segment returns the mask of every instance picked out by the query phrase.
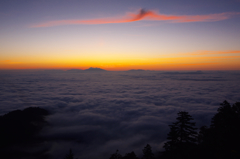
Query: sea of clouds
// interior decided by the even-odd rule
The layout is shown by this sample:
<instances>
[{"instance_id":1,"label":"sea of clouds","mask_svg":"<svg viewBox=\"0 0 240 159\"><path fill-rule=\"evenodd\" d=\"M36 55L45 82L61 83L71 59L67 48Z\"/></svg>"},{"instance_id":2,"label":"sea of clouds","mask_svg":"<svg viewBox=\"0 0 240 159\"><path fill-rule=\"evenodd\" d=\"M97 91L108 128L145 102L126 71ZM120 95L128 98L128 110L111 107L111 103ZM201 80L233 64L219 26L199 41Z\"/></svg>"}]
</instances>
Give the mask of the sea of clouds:
<instances>
[{"instance_id":1,"label":"sea of clouds","mask_svg":"<svg viewBox=\"0 0 240 159\"><path fill-rule=\"evenodd\" d=\"M39 135L45 137L46 141L42 143L39 147L43 147L48 149L47 153L54 158L63 158L71 147L76 158L107 158L118 149L122 155L129 152L133 151L141 158L143 148L148 144L150 144L155 155L162 149L169 131L169 124L176 121L178 111L188 111L191 116L195 119L197 127L205 125L209 125L212 117L216 113L220 103L226 100L232 104L240 100L240 72L236 71L219 72L207 71L203 72L199 71L193 72L168 72L146 71L112 72L80 72L58 71L51 70L47 71L0 71L0 116L10 111L30 107L39 107L47 109L51 114L46 119L49 125L43 129Z\"/></svg>"}]
</instances>

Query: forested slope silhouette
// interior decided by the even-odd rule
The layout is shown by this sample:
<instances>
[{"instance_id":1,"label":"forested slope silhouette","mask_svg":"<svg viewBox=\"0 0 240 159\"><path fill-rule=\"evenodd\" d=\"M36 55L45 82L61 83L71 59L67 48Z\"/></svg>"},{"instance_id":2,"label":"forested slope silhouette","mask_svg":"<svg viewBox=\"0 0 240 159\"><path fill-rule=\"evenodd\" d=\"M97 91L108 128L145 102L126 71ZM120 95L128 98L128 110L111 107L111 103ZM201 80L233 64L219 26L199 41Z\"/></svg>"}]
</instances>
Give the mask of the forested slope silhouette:
<instances>
[{"instance_id":1,"label":"forested slope silhouette","mask_svg":"<svg viewBox=\"0 0 240 159\"><path fill-rule=\"evenodd\" d=\"M27 147L37 146L35 145L43 140L35 135L47 124L45 120L45 116L49 114L47 110L41 108L35 107L30 107L23 110L18 110L12 111L0 117L0 158L8 159L9 158L21 158L32 157L37 155L41 156L40 155L38 151L37 154L31 154L31 153L27 151Z\"/></svg>"},{"instance_id":2,"label":"forested slope silhouette","mask_svg":"<svg viewBox=\"0 0 240 159\"><path fill-rule=\"evenodd\" d=\"M148 143L142 150L142 155L137 157L134 151L130 151L124 155L121 155L119 150L112 154L105 157L111 159L185 159L226 159L224 158L233 159L240 159L240 153L240 102L237 102L231 106L227 101L223 101L220 105L216 113L211 120L211 124L209 127L203 126L197 129L193 118L187 111L181 111L177 113L176 121L169 125L170 130L167 136L167 141L162 148L165 149L157 154L152 153L152 147ZM35 108L31 107L23 110L18 110L12 111L0 117L0 158L9 159L20 158L51 158L45 155L48 149L34 152L28 151L28 147L34 147L45 140L37 135L42 129L42 128L48 124L45 120L45 117L49 114L47 110L40 108ZM68 148L66 156L61 158L70 159L75 158L72 150Z\"/></svg>"},{"instance_id":3,"label":"forested slope silhouette","mask_svg":"<svg viewBox=\"0 0 240 159\"><path fill-rule=\"evenodd\" d=\"M188 112L184 111L180 111L177 115L176 121L169 125L170 130L167 136L167 141L163 147L165 150L160 152L155 158L164 159L203 159L201 158L210 159L240 159L240 102L237 102L231 106L225 99L218 109L216 114L212 118L210 127L202 126L197 132L196 124L193 118ZM149 155L152 157L144 157L147 156L143 153L142 159L149 158L153 159L155 155ZM118 159L123 158L118 152ZM109 159L114 159L113 154ZM117 151L114 155L116 156ZM151 148L149 144L147 145Z\"/></svg>"}]
</instances>

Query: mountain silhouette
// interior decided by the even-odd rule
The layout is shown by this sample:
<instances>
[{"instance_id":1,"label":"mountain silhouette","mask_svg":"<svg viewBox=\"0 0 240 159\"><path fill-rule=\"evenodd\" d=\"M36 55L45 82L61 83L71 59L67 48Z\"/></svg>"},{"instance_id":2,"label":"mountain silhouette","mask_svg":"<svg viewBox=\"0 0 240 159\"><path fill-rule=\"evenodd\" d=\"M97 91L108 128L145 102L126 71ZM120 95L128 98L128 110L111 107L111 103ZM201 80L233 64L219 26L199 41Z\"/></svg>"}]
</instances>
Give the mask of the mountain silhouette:
<instances>
[{"instance_id":1,"label":"mountain silhouette","mask_svg":"<svg viewBox=\"0 0 240 159\"><path fill-rule=\"evenodd\" d=\"M96 68L91 67L83 71L90 72L103 72L107 70L105 70L100 68L94 67Z\"/></svg>"}]
</instances>

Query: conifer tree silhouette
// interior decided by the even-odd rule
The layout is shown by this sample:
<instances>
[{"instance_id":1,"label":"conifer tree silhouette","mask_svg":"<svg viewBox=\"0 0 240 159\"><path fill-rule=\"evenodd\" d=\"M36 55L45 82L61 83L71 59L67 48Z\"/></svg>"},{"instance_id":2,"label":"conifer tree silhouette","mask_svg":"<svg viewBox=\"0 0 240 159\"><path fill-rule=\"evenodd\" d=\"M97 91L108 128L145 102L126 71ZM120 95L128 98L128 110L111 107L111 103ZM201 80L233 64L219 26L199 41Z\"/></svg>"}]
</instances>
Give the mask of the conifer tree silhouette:
<instances>
[{"instance_id":1,"label":"conifer tree silhouette","mask_svg":"<svg viewBox=\"0 0 240 159\"><path fill-rule=\"evenodd\" d=\"M74 159L74 155L71 149L70 149L68 154L66 155L64 159Z\"/></svg>"},{"instance_id":2,"label":"conifer tree silhouette","mask_svg":"<svg viewBox=\"0 0 240 159\"><path fill-rule=\"evenodd\" d=\"M122 159L122 156L123 155L119 154L119 150L115 150L117 151L115 153L111 155L110 159Z\"/></svg>"},{"instance_id":3,"label":"conifer tree silhouette","mask_svg":"<svg viewBox=\"0 0 240 159\"><path fill-rule=\"evenodd\" d=\"M134 152L133 150L131 153L124 154L126 155L122 158L125 159L138 159L138 158Z\"/></svg>"},{"instance_id":4,"label":"conifer tree silhouette","mask_svg":"<svg viewBox=\"0 0 240 159\"><path fill-rule=\"evenodd\" d=\"M154 154L152 153L151 146L148 144L147 144L142 151L143 151L143 159L153 159L154 158Z\"/></svg>"},{"instance_id":5,"label":"conifer tree silhouette","mask_svg":"<svg viewBox=\"0 0 240 159\"><path fill-rule=\"evenodd\" d=\"M171 125L169 125L170 127L170 131L167 138L169 140L164 146L166 150L169 150L177 144L186 143L194 143L197 141L196 138L197 133L196 130L198 128L195 128L195 122L192 122L190 121L194 119L187 113L189 112L181 111L178 113L177 122L175 122Z\"/></svg>"},{"instance_id":6,"label":"conifer tree silhouette","mask_svg":"<svg viewBox=\"0 0 240 159\"><path fill-rule=\"evenodd\" d=\"M232 105L232 107L225 99L225 101L219 105L222 105L217 109L218 113L214 115L211 122L211 126L208 128L201 128L201 130L199 134L199 138L201 139L199 145L201 149L202 152L205 152L205 154L201 154L203 158L207 158L205 156L209 157L210 158L218 158L215 156L222 156L219 158L240 158L240 144L239 146L240 140L240 103L238 102Z\"/></svg>"},{"instance_id":7,"label":"conifer tree silhouette","mask_svg":"<svg viewBox=\"0 0 240 159\"><path fill-rule=\"evenodd\" d=\"M167 138L169 141L165 143L164 147L166 151L165 150L165 155L166 155L170 158L191 158L191 151L196 145L197 138L197 134L195 126L195 122L192 122L193 118L187 113L189 112L181 111L177 114L178 116L176 119L178 120L175 122L171 125L169 125L170 129L170 131Z\"/></svg>"}]
</instances>

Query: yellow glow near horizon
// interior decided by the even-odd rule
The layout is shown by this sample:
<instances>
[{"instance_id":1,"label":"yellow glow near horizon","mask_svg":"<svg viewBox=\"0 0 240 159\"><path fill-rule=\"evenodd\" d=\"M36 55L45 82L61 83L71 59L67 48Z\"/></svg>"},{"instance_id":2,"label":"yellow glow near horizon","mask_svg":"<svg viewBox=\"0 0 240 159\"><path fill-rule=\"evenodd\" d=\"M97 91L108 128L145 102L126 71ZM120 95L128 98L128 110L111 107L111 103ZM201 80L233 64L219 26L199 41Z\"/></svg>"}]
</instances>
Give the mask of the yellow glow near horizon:
<instances>
[{"instance_id":1,"label":"yellow glow near horizon","mask_svg":"<svg viewBox=\"0 0 240 159\"><path fill-rule=\"evenodd\" d=\"M214 51L214 55L210 54L206 55L206 51L201 51L205 54L199 54L195 55L191 53L177 54L172 54L168 56L158 57L139 57L137 58L130 54L128 55L126 54L122 55L116 54L108 55L110 54L101 55L103 54L92 56L92 54L83 56L67 56L66 54L57 56L39 57L20 57L11 58L11 60L2 60L0 64L0 69L70 69L74 68L81 69L85 69L91 67L99 67L103 69L110 70L122 70L135 69L158 70L240 70L240 58L239 51L229 51L229 56L227 51L220 51L221 56L214 56L218 53ZM227 55L223 55L224 52Z\"/></svg>"}]
</instances>

